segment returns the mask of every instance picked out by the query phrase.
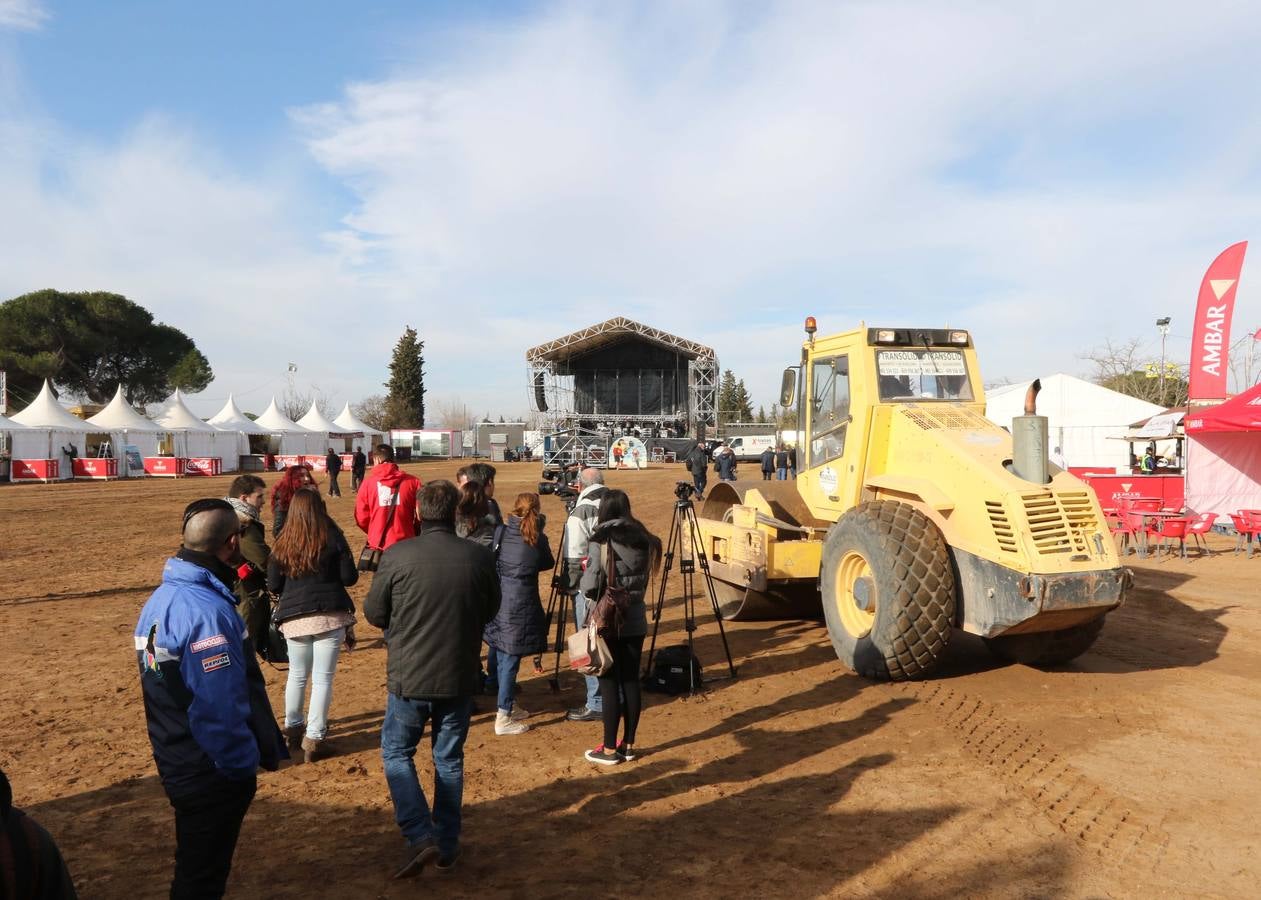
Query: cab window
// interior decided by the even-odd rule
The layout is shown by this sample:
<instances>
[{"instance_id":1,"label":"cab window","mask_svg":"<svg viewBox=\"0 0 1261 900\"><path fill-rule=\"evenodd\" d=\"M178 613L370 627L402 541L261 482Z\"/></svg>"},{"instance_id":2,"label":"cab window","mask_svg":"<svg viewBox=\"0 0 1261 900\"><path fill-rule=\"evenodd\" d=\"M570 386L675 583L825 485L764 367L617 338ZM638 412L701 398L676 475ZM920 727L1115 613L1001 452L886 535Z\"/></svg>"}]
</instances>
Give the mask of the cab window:
<instances>
[{"instance_id":1,"label":"cab window","mask_svg":"<svg viewBox=\"0 0 1261 900\"><path fill-rule=\"evenodd\" d=\"M850 420L850 401L848 357L843 355L835 357L816 360L812 366L810 440L810 466L816 466L843 455L847 426Z\"/></svg>"}]
</instances>

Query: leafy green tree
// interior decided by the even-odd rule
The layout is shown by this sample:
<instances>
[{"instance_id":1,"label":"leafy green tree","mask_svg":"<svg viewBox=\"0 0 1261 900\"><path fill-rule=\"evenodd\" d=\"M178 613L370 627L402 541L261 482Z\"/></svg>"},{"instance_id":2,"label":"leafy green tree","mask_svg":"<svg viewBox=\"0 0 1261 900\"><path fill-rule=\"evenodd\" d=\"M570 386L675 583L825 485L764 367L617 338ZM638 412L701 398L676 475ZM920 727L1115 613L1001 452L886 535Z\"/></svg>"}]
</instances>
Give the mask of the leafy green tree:
<instances>
[{"instance_id":1,"label":"leafy green tree","mask_svg":"<svg viewBox=\"0 0 1261 900\"><path fill-rule=\"evenodd\" d=\"M168 396L176 386L191 393L204 389L214 377L208 362L181 330L155 321L151 312L120 295L106 292L62 292L49 289L26 294L0 304L0 367L8 369L10 388L19 400L27 400L37 392L43 379L48 378L58 389L98 404L108 401L120 383L129 402L136 405L158 402Z\"/></svg>"},{"instance_id":2,"label":"leafy green tree","mask_svg":"<svg viewBox=\"0 0 1261 900\"><path fill-rule=\"evenodd\" d=\"M391 378L385 385L388 389L385 414L387 428L423 427L425 420L423 356L423 341L419 340L416 330L408 326L396 345L389 368Z\"/></svg>"}]
</instances>

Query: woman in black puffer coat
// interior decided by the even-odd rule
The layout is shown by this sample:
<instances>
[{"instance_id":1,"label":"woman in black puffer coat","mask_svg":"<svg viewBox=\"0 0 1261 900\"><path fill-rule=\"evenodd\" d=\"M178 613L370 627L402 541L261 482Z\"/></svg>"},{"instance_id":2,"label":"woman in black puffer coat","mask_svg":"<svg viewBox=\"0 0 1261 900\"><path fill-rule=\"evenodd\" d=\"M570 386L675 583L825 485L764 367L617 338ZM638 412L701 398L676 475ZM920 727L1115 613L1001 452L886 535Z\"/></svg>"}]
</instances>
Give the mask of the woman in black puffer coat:
<instances>
[{"instance_id":1,"label":"woman in black puffer coat","mask_svg":"<svg viewBox=\"0 0 1261 900\"><path fill-rule=\"evenodd\" d=\"M593 605L603 594L608 582L608 559L611 550L617 586L627 591L628 599L617 634L606 637L615 662L609 672L599 677L604 735L604 743L585 753L587 761L610 765L634 759L633 747L642 706L639 672L643 643L647 633L647 612L644 598L653 572L659 567L662 555L662 542L631 514L629 498L624 491L609 488L603 496L587 553L587 562L579 589ZM624 721L623 741L617 742L618 726Z\"/></svg>"},{"instance_id":2,"label":"woman in black puffer coat","mask_svg":"<svg viewBox=\"0 0 1261 900\"><path fill-rule=\"evenodd\" d=\"M543 525L538 493L526 492L518 495L511 514L496 537L499 543L497 562L502 598L498 613L484 630L484 638L489 648L488 673L498 684L498 709L494 731L499 735L524 733L529 727L522 721L530 714L515 704L515 682L522 657L543 652L547 640L545 620L538 587L538 573L551 570L555 562Z\"/></svg>"}]
</instances>

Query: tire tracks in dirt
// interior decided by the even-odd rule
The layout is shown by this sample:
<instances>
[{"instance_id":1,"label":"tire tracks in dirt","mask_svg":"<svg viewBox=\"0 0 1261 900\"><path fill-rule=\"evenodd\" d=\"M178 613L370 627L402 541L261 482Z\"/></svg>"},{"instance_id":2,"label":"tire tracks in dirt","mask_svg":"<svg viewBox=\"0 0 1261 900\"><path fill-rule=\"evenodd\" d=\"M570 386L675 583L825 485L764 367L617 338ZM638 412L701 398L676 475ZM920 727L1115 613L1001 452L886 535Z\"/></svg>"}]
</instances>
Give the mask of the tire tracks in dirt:
<instances>
[{"instance_id":1,"label":"tire tracks in dirt","mask_svg":"<svg viewBox=\"0 0 1261 900\"><path fill-rule=\"evenodd\" d=\"M1013 790L1025 796L1046 819L1083 849L1134 873L1136 882L1164 881L1159 874L1169 860L1171 839L1157 815L1088 776L1052 748L1040 734L1008 719L991 703L945 683L929 681L899 684L902 691L915 699L957 736L962 747ZM1183 865L1169 867L1186 871Z\"/></svg>"}]
</instances>

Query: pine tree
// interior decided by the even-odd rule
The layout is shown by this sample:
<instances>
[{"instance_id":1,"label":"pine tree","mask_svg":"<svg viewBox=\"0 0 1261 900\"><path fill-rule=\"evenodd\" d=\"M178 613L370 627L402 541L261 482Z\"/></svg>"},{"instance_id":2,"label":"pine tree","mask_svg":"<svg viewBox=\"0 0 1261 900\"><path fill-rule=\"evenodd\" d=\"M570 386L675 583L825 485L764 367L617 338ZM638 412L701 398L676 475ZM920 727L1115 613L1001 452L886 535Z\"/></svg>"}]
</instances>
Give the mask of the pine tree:
<instances>
[{"instance_id":1,"label":"pine tree","mask_svg":"<svg viewBox=\"0 0 1261 900\"><path fill-rule=\"evenodd\" d=\"M739 420L736 405L736 378L730 369L724 371L721 377L717 394L716 402L717 422L720 427L730 422Z\"/></svg>"},{"instance_id":2,"label":"pine tree","mask_svg":"<svg viewBox=\"0 0 1261 900\"><path fill-rule=\"evenodd\" d=\"M767 417L764 405L759 405L756 421L760 424L767 424Z\"/></svg>"},{"instance_id":3,"label":"pine tree","mask_svg":"<svg viewBox=\"0 0 1261 900\"><path fill-rule=\"evenodd\" d=\"M419 341L416 330L408 326L396 345L389 365L390 379L385 385L388 389L385 413L388 428L423 427L425 422L423 355L423 341Z\"/></svg>"},{"instance_id":4,"label":"pine tree","mask_svg":"<svg viewBox=\"0 0 1261 900\"><path fill-rule=\"evenodd\" d=\"M739 417L738 421L749 422L753 420L753 412L751 402L751 397L748 392L742 378L736 384L734 399L734 406Z\"/></svg>"}]
</instances>

